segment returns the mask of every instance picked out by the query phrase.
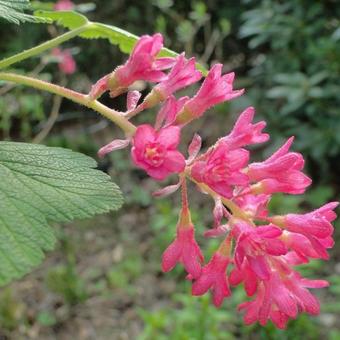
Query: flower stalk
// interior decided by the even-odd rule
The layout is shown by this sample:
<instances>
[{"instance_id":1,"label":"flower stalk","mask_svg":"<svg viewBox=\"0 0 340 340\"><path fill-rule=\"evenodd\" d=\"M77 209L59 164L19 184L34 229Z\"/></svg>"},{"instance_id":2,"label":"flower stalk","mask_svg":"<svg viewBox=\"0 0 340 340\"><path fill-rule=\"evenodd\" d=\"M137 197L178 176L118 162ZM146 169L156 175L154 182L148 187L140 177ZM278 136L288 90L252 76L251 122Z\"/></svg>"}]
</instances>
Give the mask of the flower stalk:
<instances>
[{"instance_id":1,"label":"flower stalk","mask_svg":"<svg viewBox=\"0 0 340 340\"><path fill-rule=\"evenodd\" d=\"M114 123L118 126L124 131L127 136L132 136L137 128L130 122L119 112L109 108L96 100L92 100L86 95L61 86L56 85L42 80L12 73L0 72L0 80L6 81L35 88L41 90L55 94L92 109L108 119Z\"/></svg>"}]
</instances>

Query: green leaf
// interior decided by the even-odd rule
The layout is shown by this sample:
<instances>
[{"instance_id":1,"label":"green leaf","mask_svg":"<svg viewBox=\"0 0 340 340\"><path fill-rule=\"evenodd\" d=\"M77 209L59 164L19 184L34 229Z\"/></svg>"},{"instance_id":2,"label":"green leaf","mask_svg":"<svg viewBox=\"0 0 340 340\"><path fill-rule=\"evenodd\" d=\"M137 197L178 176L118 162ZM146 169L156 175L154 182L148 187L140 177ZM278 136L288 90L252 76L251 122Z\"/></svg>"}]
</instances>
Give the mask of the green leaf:
<instances>
[{"instance_id":1,"label":"green leaf","mask_svg":"<svg viewBox=\"0 0 340 340\"><path fill-rule=\"evenodd\" d=\"M18 24L25 22L47 22L41 18L38 18L34 16L24 13L24 11L30 8L29 0L0 0L0 17L8 21L13 23Z\"/></svg>"},{"instance_id":2,"label":"green leaf","mask_svg":"<svg viewBox=\"0 0 340 340\"><path fill-rule=\"evenodd\" d=\"M74 11L49 11L39 10L34 12L35 17L44 19L51 23L55 22L57 24L71 30L82 26L88 23L89 22L87 18L83 15Z\"/></svg>"},{"instance_id":3,"label":"green leaf","mask_svg":"<svg viewBox=\"0 0 340 340\"><path fill-rule=\"evenodd\" d=\"M105 38L109 40L111 44L118 45L122 52L126 53L130 53L139 37L126 31L114 26L98 23L92 23L87 30L79 35L81 37L91 39ZM35 12L35 17L46 19L59 25L71 30L81 27L89 22L85 16L73 11L58 11L56 12L39 10ZM174 52L164 49L163 54L170 56L178 55Z\"/></svg>"},{"instance_id":4,"label":"green leaf","mask_svg":"<svg viewBox=\"0 0 340 340\"><path fill-rule=\"evenodd\" d=\"M43 250L52 250L55 242L54 232L47 222L68 222L74 219L91 217L95 214L118 209L122 204L122 196L118 187L110 181L109 176L95 169L96 163L93 159L70 150L23 143L5 142L0 142L0 281L0 285L4 285L13 279L19 278L41 262L44 256Z\"/></svg>"},{"instance_id":5,"label":"green leaf","mask_svg":"<svg viewBox=\"0 0 340 340\"><path fill-rule=\"evenodd\" d=\"M139 37L129 32L115 26L99 23L89 22L85 16L73 11L60 11L56 12L39 10L34 13L36 17L53 22L66 28L72 30L80 27L86 25L89 27L79 34L80 37L90 39L97 39L101 38L108 39L110 43L119 47L122 52L129 54L132 50ZM160 52L159 57L174 57L179 54L164 47ZM197 68L205 75L207 74L207 70L201 65L197 63Z\"/></svg>"}]
</instances>

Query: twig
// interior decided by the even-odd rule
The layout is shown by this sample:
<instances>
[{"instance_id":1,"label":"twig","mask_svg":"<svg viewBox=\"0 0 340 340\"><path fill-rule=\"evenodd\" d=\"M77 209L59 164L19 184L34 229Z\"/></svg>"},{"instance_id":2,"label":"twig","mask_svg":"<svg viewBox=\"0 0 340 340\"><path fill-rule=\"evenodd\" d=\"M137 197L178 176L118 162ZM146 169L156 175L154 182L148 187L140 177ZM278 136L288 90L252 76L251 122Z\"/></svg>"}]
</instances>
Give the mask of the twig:
<instances>
[{"instance_id":1,"label":"twig","mask_svg":"<svg viewBox=\"0 0 340 340\"><path fill-rule=\"evenodd\" d=\"M219 30L215 29L214 30L207 44L203 54L201 58L200 59L203 63L207 63L207 62L214 51L215 48L220 39L220 34Z\"/></svg>"},{"instance_id":2,"label":"twig","mask_svg":"<svg viewBox=\"0 0 340 340\"><path fill-rule=\"evenodd\" d=\"M41 61L32 72L28 73L28 76L33 77L34 77L38 76L41 71L45 68L46 64L44 61ZM11 84L7 84L0 88L0 96L4 95L10 91L18 85L14 83Z\"/></svg>"},{"instance_id":3,"label":"twig","mask_svg":"<svg viewBox=\"0 0 340 340\"><path fill-rule=\"evenodd\" d=\"M57 95L56 94L53 98L53 103L51 112L49 117L46 123L41 131L33 138L32 143L40 144L46 137L49 133L53 127L58 117L59 113L59 112L63 98Z\"/></svg>"},{"instance_id":4,"label":"twig","mask_svg":"<svg viewBox=\"0 0 340 340\"><path fill-rule=\"evenodd\" d=\"M35 88L41 90L49 92L57 95L62 96L79 104L83 105L96 111L120 127L124 131L126 135L130 137L134 134L136 130L136 126L129 122L126 118L121 115L121 113L109 108L96 100L91 100L87 95L44 81L38 79L17 74L11 73L0 72L0 80L3 80Z\"/></svg>"}]
</instances>

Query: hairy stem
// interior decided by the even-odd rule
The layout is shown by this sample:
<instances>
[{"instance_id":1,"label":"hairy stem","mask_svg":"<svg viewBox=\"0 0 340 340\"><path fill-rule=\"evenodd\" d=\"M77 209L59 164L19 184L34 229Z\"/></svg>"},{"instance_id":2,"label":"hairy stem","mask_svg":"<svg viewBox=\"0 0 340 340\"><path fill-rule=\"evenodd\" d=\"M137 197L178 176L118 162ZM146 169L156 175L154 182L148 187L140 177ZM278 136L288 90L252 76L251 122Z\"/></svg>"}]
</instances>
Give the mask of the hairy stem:
<instances>
[{"instance_id":1,"label":"hairy stem","mask_svg":"<svg viewBox=\"0 0 340 340\"><path fill-rule=\"evenodd\" d=\"M92 23L89 23L70 31L50 40L32 48L24 51L0 61L0 69L5 68L11 65L24 60L31 57L39 54L47 50L55 47L61 44L66 41L71 39L77 36L81 33L87 30L95 24Z\"/></svg>"},{"instance_id":2,"label":"hairy stem","mask_svg":"<svg viewBox=\"0 0 340 340\"><path fill-rule=\"evenodd\" d=\"M72 101L85 106L92 109L96 111L105 117L110 120L118 126L125 132L127 136L132 136L137 128L118 112L106 106L95 100L91 100L87 95L44 81L37 79L21 75L10 73L0 72L0 80L12 82L19 84L28 86L55 94L66 98Z\"/></svg>"}]
</instances>

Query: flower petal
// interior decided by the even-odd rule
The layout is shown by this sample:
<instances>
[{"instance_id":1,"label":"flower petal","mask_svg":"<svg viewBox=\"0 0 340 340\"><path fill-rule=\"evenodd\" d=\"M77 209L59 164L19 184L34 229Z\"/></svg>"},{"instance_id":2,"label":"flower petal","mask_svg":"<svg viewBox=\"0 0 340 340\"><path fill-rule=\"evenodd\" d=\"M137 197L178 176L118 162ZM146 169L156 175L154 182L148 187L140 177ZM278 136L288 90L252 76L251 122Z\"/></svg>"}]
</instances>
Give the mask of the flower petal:
<instances>
[{"instance_id":1,"label":"flower petal","mask_svg":"<svg viewBox=\"0 0 340 340\"><path fill-rule=\"evenodd\" d=\"M169 126L160 130L158 135L157 138L158 143L159 143L167 149L175 149L178 145L180 141L180 128L177 126Z\"/></svg>"},{"instance_id":2,"label":"flower petal","mask_svg":"<svg viewBox=\"0 0 340 340\"><path fill-rule=\"evenodd\" d=\"M180 245L176 239L174 242L170 244L166 250L164 252L162 256L162 268L163 272L167 272L173 269L179 260L179 259L181 255L181 249Z\"/></svg>"},{"instance_id":3,"label":"flower petal","mask_svg":"<svg viewBox=\"0 0 340 340\"><path fill-rule=\"evenodd\" d=\"M164 163L164 167L170 172L172 172L179 173L183 171L185 167L185 159L183 155L178 151L168 151L166 155L166 158Z\"/></svg>"},{"instance_id":4,"label":"flower petal","mask_svg":"<svg viewBox=\"0 0 340 340\"><path fill-rule=\"evenodd\" d=\"M138 127L135 134L133 138L133 144L136 148L140 149L144 149L146 143L150 142L154 142L156 138L156 134L152 126L147 124L145 124L138 126Z\"/></svg>"}]
</instances>

